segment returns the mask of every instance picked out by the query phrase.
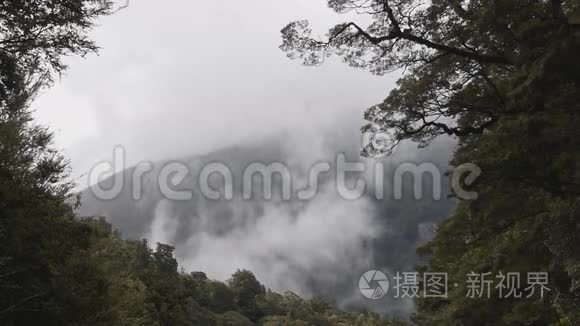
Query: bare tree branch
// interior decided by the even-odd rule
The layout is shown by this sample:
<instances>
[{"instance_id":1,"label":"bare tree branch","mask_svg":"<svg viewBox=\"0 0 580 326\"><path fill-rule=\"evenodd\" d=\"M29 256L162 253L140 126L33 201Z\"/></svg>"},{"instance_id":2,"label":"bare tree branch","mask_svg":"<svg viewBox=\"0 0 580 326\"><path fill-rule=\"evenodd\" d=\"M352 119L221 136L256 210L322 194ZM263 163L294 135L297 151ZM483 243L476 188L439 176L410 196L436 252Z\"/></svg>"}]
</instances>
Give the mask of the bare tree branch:
<instances>
[{"instance_id":1,"label":"bare tree branch","mask_svg":"<svg viewBox=\"0 0 580 326\"><path fill-rule=\"evenodd\" d=\"M357 31L359 35L363 37L372 44L377 46L386 41L400 38L425 46L432 49L470 59L484 63L490 63L506 65L512 65L515 64L505 57L496 55L484 54L465 50L443 44L436 43L421 37L414 35L410 32L406 31L406 32L401 31L399 25L394 25L394 29L387 35L379 37L372 36L362 28L353 22L349 22L332 37L330 41L338 36L350 27L354 27Z\"/></svg>"},{"instance_id":2,"label":"bare tree branch","mask_svg":"<svg viewBox=\"0 0 580 326\"><path fill-rule=\"evenodd\" d=\"M29 301L34 299L46 295L43 293L39 293L41 294L36 294L22 299L13 305L6 308L4 310L0 311L0 315L3 314L4 314L13 310L19 306Z\"/></svg>"}]
</instances>

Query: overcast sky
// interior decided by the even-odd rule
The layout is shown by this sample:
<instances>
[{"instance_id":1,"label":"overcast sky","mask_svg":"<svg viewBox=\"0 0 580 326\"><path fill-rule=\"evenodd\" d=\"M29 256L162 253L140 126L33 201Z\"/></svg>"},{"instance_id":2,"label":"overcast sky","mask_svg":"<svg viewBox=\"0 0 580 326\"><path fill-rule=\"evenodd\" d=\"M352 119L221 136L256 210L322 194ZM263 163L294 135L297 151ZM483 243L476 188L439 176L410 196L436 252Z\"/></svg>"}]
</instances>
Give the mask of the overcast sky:
<instances>
[{"instance_id":1,"label":"overcast sky","mask_svg":"<svg viewBox=\"0 0 580 326\"><path fill-rule=\"evenodd\" d=\"M154 160L199 154L233 144L264 137L285 129L298 133L305 128L314 128L321 124L331 126L333 122L346 116L361 117L364 109L381 101L393 86L393 77L375 77L366 71L350 68L337 59L320 68L305 67L287 58L278 47L281 42L280 31L289 21L306 18L312 21L314 29L323 35L332 24L349 19L334 14L323 0L262 0L232 1L167 0L163 1L141 0L131 2L130 7L113 16L104 18L94 32L94 38L102 48L98 56L92 55L84 59L72 58L68 61L70 68L57 85L44 93L34 105L38 119L55 130L57 146L72 160L75 177L85 174L96 161L109 158L115 144L126 146L129 164L145 159Z\"/></svg>"}]
</instances>

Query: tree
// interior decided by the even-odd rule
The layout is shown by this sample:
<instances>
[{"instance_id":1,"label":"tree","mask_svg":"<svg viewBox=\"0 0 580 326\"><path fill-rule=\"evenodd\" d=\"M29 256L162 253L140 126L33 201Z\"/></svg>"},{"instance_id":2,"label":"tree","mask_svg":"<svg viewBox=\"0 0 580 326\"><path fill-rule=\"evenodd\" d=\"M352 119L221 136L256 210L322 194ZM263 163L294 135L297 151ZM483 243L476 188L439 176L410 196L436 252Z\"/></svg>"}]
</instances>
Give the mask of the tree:
<instances>
[{"instance_id":1,"label":"tree","mask_svg":"<svg viewBox=\"0 0 580 326\"><path fill-rule=\"evenodd\" d=\"M68 223L72 217L72 207L67 203L70 184L66 182L67 168L66 160L49 147L51 135L45 128L32 124L27 107L31 99L31 95L36 89L36 85L30 85L24 76L15 74L18 78L4 84L4 95L0 112L0 272L0 292L0 319L9 318L19 312L45 309L45 297L49 295L50 289L48 278L51 272L50 267L60 253L64 258L75 246L63 246L63 241L53 241L54 231L62 232L61 236L69 234L74 226ZM49 229L50 223L54 223L54 227Z\"/></svg>"},{"instance_id":2,"label":"tree","mask_svg":"<svg viewBox=\"0 0 580 326\"><path fill-rule=\"evenodd\" d=\"M354 11L371 16L372 22L365 28L352 21L334 26L328 33L326 39L312 39L308 21L293 22L283 29L283 43L281 47L291 58L298 58L308 65L316 65L332 54L340 55L351 66L365 68L379 75L399 69L409 71L383 103L368 110L364 116L369 122L363 130L373 132L390 132L393 136L392 142L383 148L368 147L363 154L372 155L382 151L390 152L399 142L407 139L418 141L425 145L434 138L443 134L458 136L481 135L497 124L500 118L526 112L542 112L546 109L540 100L539 84L555 76L544 75L546 66L574 53L579 23L573 17L578 14L578 4L574 1L483 1L434 0L428 5L416 0L373 0L369 1L329 0L328 5L339 14ZM529 75L530 70L535 70L535 74Z\"/></svg>"},{"instance_id":3,"label":"tree","mask_svg":"<svg viewBox=\"0 0 580 326\"><path fill-rule=\"evenodd\" d=\"M3 62L8 56L19 66L23 67L32 66L36 68L32 75L38 78L51 78L52 73L59 73L65 70L66 66L62 61L63 56L76 55L83 56L98 51L98 46L88 37L88 33L92 28L99 17L112 14L121 8L115 9L113 0L55 0L41 1L27 0L21 1L7 0L0 3L0 52ZM5 72L3 68L2 72L3 78Z\"/></svg>"},{"instance_id":4,"label":"tree","mask_svg":"<svg viewBox=\"0 0 580 326\"><path fill-rule=\"evenodd\" d=\"M240 308L244 315L249 316L251 320L256 321L263 316L263 312L259 308L256 300L257 296L265 293L265 289L255 277L252 272L245 270L237 270L228 281L228 285L233 292L235 296L236 303Z\"/></svg>"},{"instance_id":5,"label":"tree","mask_svg":"<svg viewBox=\"0 0 580 326\"><path fill-rule=\"evenodd\" d=\"M79 199L72 194L72 185L68 177L68 161L51 146L52 135L48 129L34 123L28 107L40 88L49 86L55 74L63 72L62 56L71 54L82 55L96 51L97 47L86 35L98 17L114 12L111 0L78 0L12 1L0 2L0 324L9 326L30 325L104 325L137 326L254 325L250 318L259 318L251 308L256 294L265 292L263 288L250 272L241 271L232 278L231 284L235 292L222 282L211 281L202 273L184 274L178 271L178 264L173 255L174 247L160 243L154 252L146 241L126 241L102 218L80 218L73 213Z\"/></svg>"},{"instance_id":6,"label":"tree","mask_svg":"<svg viewBox=\"0 0 580 326\"><path fill-rule=\"evenodd\" d=\"M387 143L378 139L363 149L363 155L388 154L401 141L412 140L426 147L436 136L447 135L459 138L459 145L451 164L476 163L484 172L472 187L478 194L478 199L461 201L453 214L439 226L434 240L419 251L428 261L420 270L449 273L449 284L463 284L468 272L549 272L551 292L544 298L535 297L525 300L469 300L465 298L464 287L452 288L448 299L418 300L415 321L420 324L473 324L492 325L505 324L528 325L571 324L578 319L579 278L580 258L578 250L580 223L577 209L580 192L580 132L577 127L580 121L580 62L576 56L580 51L580 3L576 1L548 0L518 1L501 0L491 1L434 0L427 3L411 0L328 0L329 6L339 14L351 11L370 16L371 21L368 27L349 21L331 28L325 39L313 39L307 21L292 22L283 31L282 49L292 58L297 58L309 65L321 64L331 54L338 54L351 66L369 69L372 73L382 74L398 69L404 72L396 87L382 103L366 111L364 132L391 136Z\"/></svg>"},{"instance_id":7,"label":"tree","mask_svg":"<svg viewBox=\"0 0 580 326\"><path fill-rule=\"evenodd\" d=\"M157 266L160 272L170 274L176 274L177 272L178 264L176 260L173 256L173 253L175 248L169 245L158 243L156 250L153 254L154 259Z\"/></svg>"},{"instance_id":8,"label":"tree","mask_svg":"<svg viewBox=\"0 0 580 326\"><path fill-rule=\"evenodd\" d=\"M50 84L53 74L62 72L65 67L61 60L64 55L84 55L97 49L94 43L88 39L87 34L98 16L113 13L112 1L9 1L0 2L0 319L2 324L34 324L41 320L46 324L59 323L58 311L66 311L72 307L69 303L58 298L59 292L54 286L53 277L60 272L66 260L76 252L87 248L88 242L85 236L90 231L89 227L74 220L74 201L70 192L72 185L68 179L68 162L63 156L51 147L52 135L47 128L32 123L29 106L39 89Z\"/></svg>"}]
</instances>

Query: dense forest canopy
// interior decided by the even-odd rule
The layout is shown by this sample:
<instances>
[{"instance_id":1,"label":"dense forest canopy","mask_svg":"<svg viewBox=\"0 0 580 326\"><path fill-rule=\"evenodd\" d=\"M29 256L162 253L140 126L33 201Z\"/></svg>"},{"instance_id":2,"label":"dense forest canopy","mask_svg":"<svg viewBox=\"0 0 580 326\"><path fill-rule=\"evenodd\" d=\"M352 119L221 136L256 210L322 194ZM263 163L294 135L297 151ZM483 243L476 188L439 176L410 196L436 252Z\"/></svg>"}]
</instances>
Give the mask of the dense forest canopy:
<instances>
[{"instance_id":1,"label":"dense forest canopy","mask_svg":"<svg viewBox=\"0 0 580 326\"><path fill-rule=\"evenodd\" d=\"M422 271L447 271L451 283L463 284L469 272L487 273L536 271L549 273L552 290L546 298L514 299L465 299L465 288L452 289L448 299L417 299L418 311L414 319L418 324L487 325L573 325L579 320L580 278L578 195L579 189L579 140L580 66L580 2L560 0L540 1L484 0L480 1L436 0L426 2L411 0L328 0L328 6L338 13L355 12L370 24L348 22L331 27L325 38L313 38L307 21L291 22L283 31L283 48L290 58L301 59L305 65L318 65L331 55L340 55L348 65L367 69L376 75L402 69L403 75L397 86L382 103L366 111L363 131L393 135L389 143L372 143L362 151L366 156L387 153L401 141L412 140L425 146L436 137L444 134L458 137L460 144L451 163L457 166L463 163L475 163L484 171L473 188L479 194L476 200L462 201L454 214L439 226L435 239L419 251L429 260Z\"/></svg>"}]
</instances>

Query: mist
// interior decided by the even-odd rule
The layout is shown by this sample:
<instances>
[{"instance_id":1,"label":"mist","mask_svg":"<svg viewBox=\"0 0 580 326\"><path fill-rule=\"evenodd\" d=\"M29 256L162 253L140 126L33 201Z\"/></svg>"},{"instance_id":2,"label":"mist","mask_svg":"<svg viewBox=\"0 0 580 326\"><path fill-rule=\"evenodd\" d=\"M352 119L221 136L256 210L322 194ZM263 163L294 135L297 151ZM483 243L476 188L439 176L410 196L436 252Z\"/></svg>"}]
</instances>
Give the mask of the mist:
<instances>
[{"instance_id":1,"label":"mist","mask_svg":"<svg viewBox=\"0 0 580 326\"><path fill-rule=\"evenodd\" d=\"M74 179L81 190L91 186L86 177L96 163L110 160L115 145L122 145L127 155L126 166L116 166L115 172L129 175L136 164L142 161L154 161L155 169L151 174L142 200L135 202L130 199L130 184L126 185L123 194L112 201L100 201L85 190L80 215L105 216L125 237L174 244L181 267L188 271L204 271L212 279L225 280L238 269L249 269L268 287L279 292L292 291L306 297L321 296L347 309L365 309L406 316L413 310L409 300L371 302L362 297L358 288L358 279L365 270L377 268L392 272L412 270L418 261L414 250L430 236L430 226L448 213L452 206L450 201L400 202L376 201L369 188L361 200L349 201L339 197L330 176L322 181L318 194L311 201L208 201L196 192L191 202L173 202L163 198L154 186L155 176L166 161L178 160L191 166L193 172L183 184L191 186L204 163L218 161L227 163L239 177L242 168L253 162L282 162L291 169L299 182L306 181L308 168L317 161L334 159L338 153L346 153L350 161L363 161L369 169L373 161L360 159L362 114L365 109L382 101L394 86L398 75L374 76L366 71L353 69L334 59L320 67L304 67L288 58L278 48L281 30L290 20L307 19L317 23L312 27L323 35L325 27L349 19L332 14L324 1L299 0L295 1L268 0L212 2L204 1L169 0L161 4L152 0L139 0L117 14L102 20L93 37L102 48L100 55L68 60L70 68L57 84L34 104L37 119L55 129L57 146L71 159ZM413 143L401 147L394 158L385 159L387 175L399 161L435 162L444 170L454 145L453 140L445 139L427 151L418 151Z\"/></svg>"},{"instance_id":2,"label":"mist","mask_svg":"<svg viewBox=\"0 0 580 326\"><path fill-rule=\"evenodd\" d=\"M380 159L363 159L359 157L360 135L356 128L359 122L348 115L337 116L338 120L334 125L312 131L317 137L308 132L291 136L283 133L263 141L226 147L201 155L188 155L154 163L154 170L143 178L143 197L136 201L131 198L133 168L123 171L125 183L121 195L110 201L99 200L89 188L82 193L83 205L78 213L88 216L104 216L127 237L135 239L146 238L153 244L159 242L173 245L182 268L187 272L204 271L210 278L225 281L238 269L251 269L267 288L280 292L291 291L303 297L322 297L350 310L367 309L391 315L407 316L413 309L411 300L388 298L375 302L362 297L358 288L358 280L365 271L378 268L390 273L413 271L419 259L414 250L431 237L434 224L448 214L454 203L445 197L450 185L443 179L443 198L435 200L428 189L423 199L417 201L408 190L400 200L393 199L393 171L401 162L432 162L445 171L448 157L453 149L453 141L445 139L434 143L430 149L418 151L415 144L407 143L391 157ZM242 178L245 168L255 162L266 164L283 163L292 174L293 196L287 201L280 196L281 180L273 178L274 198L265 200L261 182L254 185L252 198L245 200L242 195ZM233 173L233 199L212 200L205 197L199 189L198 177L203 167L216 161L227 165ZM193 192L192 199L187 201L171 200L160 191L156 183L165 164L179 162L188 167L189 173L175 188ZM347 183L350 188L356 180L365 180L366 187L363 195L355 200L344 199L339 193L336 181L336 158L337 154L344 154L348 163L363 163L365 172L347 174ZM308 170L317 162L329 162L332 170L318 178L318 190L313 198L306 200L296 198L296 193L308 185ZM373 180L373 169L378 162L384 165L385 196L377 200ZM223 190L223 181L215 179L212 188ZM412 180L407 179L404 187L411 190ZM101 186L108 188L112 179L106 179Z\"/></svg>"},{"instance_id":3,"label":"mist","mask_svg":"<svg viewBox=\"0 0 580 326\"><path fill-rule=\"evenodd\" d=\"M337 61L320 67L305 67L288 59L278 47L281 42L279 31L290 21L309 17L318 22L321 34L325 25L349 18L334 15L325 5L325 1L229 1L225 2L170 0L161 4L151 0L132 1L128 8L103 20L92 36L102 48L98 56L92 55L68 60L69 69L59 82L34 104L39 121L51 125L56 134L57 145L72 159L74 177L79 178L86 174L95 163L110 158L113 146L122 144L127 150L128 166L142 160L156 160L189 154L208 152L220 147L261 140L284 131L293 134L335 122L334 116L348 112L362 117L362 110L381 101L392 87L396 78L392 76L376 77L365 71L350 68Z\"/></svg>"}]
</instances>

